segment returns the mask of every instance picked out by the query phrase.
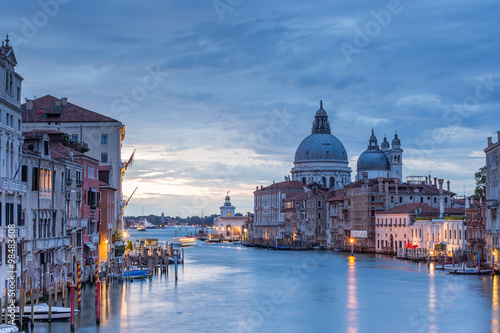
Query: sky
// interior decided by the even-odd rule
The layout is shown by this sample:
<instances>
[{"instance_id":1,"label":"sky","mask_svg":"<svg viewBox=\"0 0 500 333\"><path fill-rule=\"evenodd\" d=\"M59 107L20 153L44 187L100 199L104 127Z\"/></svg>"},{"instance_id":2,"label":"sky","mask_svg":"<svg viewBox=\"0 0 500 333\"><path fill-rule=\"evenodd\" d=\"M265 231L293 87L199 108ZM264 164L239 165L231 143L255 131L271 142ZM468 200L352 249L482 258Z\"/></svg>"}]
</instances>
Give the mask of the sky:
<instances>
[{"instance_id":1,"label":"sky","mask_svg":"<svg viewBox=\"0 0 500 333\"><path fill-rule=\"evenodd\" d=\"M22 91L23 99L44 96L68 97L69 102L117 119L126 125L126 137L123 143L122 157L125 161L136 148L134 164L125 174L123 192L125 199L138 187L124 215L161 214L184 217L217 214L228 190L238 213L253 211L253 192L256 186L282 181L290 172L298 145L308 135L320 100L329 116L333 134L342 141L347 151L354 181L357 158L367 147L372 127L380 142L385 134L391 142L396 130L403 147L403 176L430 175L451 181L451 190L460 195L473 193L475 172L485 164L484 148L490 135L496 143L499 125L500 83L500 23L500 4L495 0L461 1L386 0L344 1L276 1L247 0L133 1L20 0L3 3L0 15L0 36L9 33L18 62L16 69L24 78Z\"/></svg>"}]
</instances>

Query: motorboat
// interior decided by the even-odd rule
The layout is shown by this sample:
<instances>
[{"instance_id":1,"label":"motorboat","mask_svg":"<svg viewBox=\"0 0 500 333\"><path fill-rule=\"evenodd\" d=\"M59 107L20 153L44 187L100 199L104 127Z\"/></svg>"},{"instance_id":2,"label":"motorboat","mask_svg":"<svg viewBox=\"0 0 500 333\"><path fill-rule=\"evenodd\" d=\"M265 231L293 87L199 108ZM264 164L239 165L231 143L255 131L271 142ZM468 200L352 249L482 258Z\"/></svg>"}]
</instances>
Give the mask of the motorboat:
<instances>
[{"instance_id":1,"label":"motorboat","mask_svg":"<svg viewBox=\"0 0 500 333\"><path fill-rule=\"evenodd\" d=\"M142 232L146 231L146 228L145 227L137 227L137 229L135 230L140 231L144 231Z\"/></svg>"},{"instance_id":2,"label":"motorboat","mask_svg":"<svg viewBox=\"0 0 500 333\"><path fill-rule=\"evenodd\" d=\"M176 246L189 246L196 245L196 237L174 237L171 243Z\"/></svg>"},{"instance_id":3,"label":"motorboat","mask_svg":"<svg viewBox=\"0 0 500 333\"><path fill-rule=\"evenodd\" d=\"M210 243L219 243L221 242L221 238L220 240L219 235L215 234L209 234L207 240L206 238L205 242Z\"/></svg>"},{"instance_id":4,"label":"motorboat","mask_svg":"<svg viewBox=\"0 0 500 333\"><path fill-rule=\"evenodd\" d=\"M126 279L135 279L146 278L149 276L148 271L144 270L131 269L133 270L128 270L114 276L114 277Z\"/></svg>"},{"instance_id":5,"label":"motorboat","mask_svg":"<svg viewBox=\"0 0 500 333\"><path fill-rule=\"evenodd\" d=\"M50 319L53 321L62 320L66 320L70 319L71 315L71 308L67 307L62 307L52 306L50 310L51 310L51 314ZM41 303L33 306L34 320L41 321L49 321L49 306L45 303ZM27 305L23 307L25 316L31 316L31 305ZM19 316L19 307L14 307L14 313L17 319ZM75 314L81 311L76 309L74 310ZM1 329L0 332L3 332ZM4 331L9 332L11 331Z\"/></svg>"}]
</instances>

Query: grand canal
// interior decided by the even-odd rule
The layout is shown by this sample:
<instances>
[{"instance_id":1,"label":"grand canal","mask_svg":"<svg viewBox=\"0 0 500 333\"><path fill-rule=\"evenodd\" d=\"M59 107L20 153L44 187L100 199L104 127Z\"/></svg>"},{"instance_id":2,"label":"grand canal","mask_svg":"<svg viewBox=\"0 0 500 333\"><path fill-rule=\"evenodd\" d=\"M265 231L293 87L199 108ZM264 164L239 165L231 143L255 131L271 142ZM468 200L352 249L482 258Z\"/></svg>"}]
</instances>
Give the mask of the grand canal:
<instances>
[{"instance_id":1,"label":"grand canal","mask_svg":"<svg viewBox=\"0 0 500 333\"><path fill-rule=\"evenodd\" d=\"M76 332L315 332L500 332L500 304L498 276L455 276L431 270L426 265L400 261L387 257L357 254L354 261L348 259L348 254L325 251L290 252L250 248L229 244L209 244L198 242L197 246L185 248L186 264L180 268L178 282L171 274L126 284L115 283L103 288L103 316L100 327L95 327L93 287L86 287L83 293L83 311L77 317ZM194 228L170 228L166 230L149 230L145 232L130 232L130 239L157 238L161 241L171 240L175 232L179 235L194 232ZM69 322L45 323L37 322L33 332L69 332Z\"/></svg>"}]
</instances>

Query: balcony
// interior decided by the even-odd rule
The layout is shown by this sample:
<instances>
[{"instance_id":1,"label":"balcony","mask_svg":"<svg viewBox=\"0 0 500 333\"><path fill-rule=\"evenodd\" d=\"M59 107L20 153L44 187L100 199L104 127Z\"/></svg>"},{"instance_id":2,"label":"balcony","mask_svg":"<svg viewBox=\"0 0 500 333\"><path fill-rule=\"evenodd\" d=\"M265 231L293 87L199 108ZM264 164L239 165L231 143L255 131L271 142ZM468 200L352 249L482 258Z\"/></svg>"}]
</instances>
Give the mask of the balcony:
<instances>
[{"instance_id":1,"label":"balcony","mask_svg":"<svg viewBox=\"0 0 500 333\"><path fill-rule=\"evenodd\" d=\"M70 246L70 236L64 236L62 237L57 237L44 239L40 239L34 240L35 244L34 248L38 250L47 250L61 247L66 246Z\"/></svg>"},{"instance_id":2,"label":"balcony","mask_svg":"<svg viewBox=\"0 0 500 333\"><path fill-rule=\"evenodd\" d=\"M83 182L82 181L81 179L76 179L76 186L81 187Z\"/></svg>"},{"instance_id":3,"label":"balcony","mask_svg":"<svg viewBox=\"0 0 500 333\"><path fill-rule=\"evenodd\" d=\"M73 228L73 229L82 227L82 228L86 227L87 221L87 219L77 219L73 218L75 219L69 219L67 222L67 227L69 228Z\"/></svg>"},{"instance_id":4,"label":"balcony","mask_svg":"<svg viewBox=\"0 0 500 333\"><path fill-rule=\"evenodd\" d=\"M496 199L488 199L487 198L486 203L487 208L497 208L498 206L498 200Z\"/></svg>"},{"instance_id":5,"label":"balcony","mask_svg":"<svg viewBox=\"0 0 500 333\"><path fill-rule=\"evenodd\" d=\"M91 243L98 244L99 242L99 234L92 234L94 235L89 235L89 240Z\"/></svg>"},{"instance_id":6,"label":"balcony","mask_svg":"<svg viewBox=\"0 0 500 333\"><path fill-rule=\"evenodd\" d=\"M17 233L17 237L23 239L26 237L26 227L24 226L18 226L17 228L16 226Z\"/></svg>"},{"instance_id":7,"label":"balcony","mask_svg":"<svg viewBox=\"0 0 500 333\"><path fill-rule=\"evenodd\" d=\"M19 181L17 180L6 178L0 178L0 189L6 191L16 192L23 193L27 193L27 184Z\"/></svg>"},{"instance_id":8,"label":"balcony","mask_svg":"<svg viewBox=\"0 0 500 333\"><path fill-rule=\"evenodd\" d=\"M66 183L67 185L71 185L72 183L72 178L66 178Z\"/></svg>"}]
</instances>

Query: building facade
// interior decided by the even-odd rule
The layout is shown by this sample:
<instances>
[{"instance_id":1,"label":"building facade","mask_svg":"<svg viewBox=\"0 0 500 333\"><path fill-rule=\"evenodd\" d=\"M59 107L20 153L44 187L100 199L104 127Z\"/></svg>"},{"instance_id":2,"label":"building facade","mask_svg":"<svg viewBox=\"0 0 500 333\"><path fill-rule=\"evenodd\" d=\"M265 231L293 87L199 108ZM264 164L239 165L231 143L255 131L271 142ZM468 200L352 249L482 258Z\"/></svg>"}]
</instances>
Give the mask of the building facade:
<instances>
[{"instance_id":1,"label":"building facade","mask_svg":"<svg viewBox=\"0 0 500 333\"><path fill-rule=\"evenodd\" d=\"M498 213L500 206L500 131L497 132L498 138L497 142L494 143L491 137L488 137L488 145L485 149L486 157L486 233L489 256L496 250L500 249L500 217Z\"/></svg>"},{"instance_id":2,"label":"building facade","mask_svg":"<svg viewBox=\"0 0 500 333\"><path fill-rule=\"evenodd\" d=\"M279 182L266 187L261 186L259 190L258 186L254 194L254 212L253 235L253 240L259 242L265 242L274 239L284 239L291 236L286 234L285 227L285 200L304 192L304 185L299 181L295 181L291 180L289 181Z\"/></svg>"},{"instance_id":3,"label":"building facade","mask_svg":"<svg viewBox=\"0 0 500 333\"><path fill-rule=\"evenodd\" d=\"M241 240L244 232L244 225L248 222L248 218L244 216L235 216L235 207L231 203L229 195L229 191L227 195L226 195L224 204L220 208L220 216L216 217L214 222L216 231L216 233L220 235L220 239L233 240Z\"/></svg>"},{"instance_id":4,"label":"building facade","mask_svg":"<svg viewBox=\"0 0 500 333\"><path fill-rule=\"evenodd\" d=\"M12 270L18 287L21 281L22 265L22 249L26 235L25 224L26 212L21 204L27 193L27 187L26 182L21 181L21 173L19 169L22 157L22 146L23 142L21 124L22 115L21 104L21 88L23 79L15 70L17 61L8 37L0 45L0 170L0 297L4 298L4 292L8 287L7 278L12 277ZM12 244L13 254L9 248L9 244ZM13 270L9 265L13 263L15 267ZM9 258L9 254L15 257Z\"/></svg>"}]
</instances>

